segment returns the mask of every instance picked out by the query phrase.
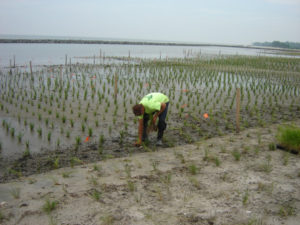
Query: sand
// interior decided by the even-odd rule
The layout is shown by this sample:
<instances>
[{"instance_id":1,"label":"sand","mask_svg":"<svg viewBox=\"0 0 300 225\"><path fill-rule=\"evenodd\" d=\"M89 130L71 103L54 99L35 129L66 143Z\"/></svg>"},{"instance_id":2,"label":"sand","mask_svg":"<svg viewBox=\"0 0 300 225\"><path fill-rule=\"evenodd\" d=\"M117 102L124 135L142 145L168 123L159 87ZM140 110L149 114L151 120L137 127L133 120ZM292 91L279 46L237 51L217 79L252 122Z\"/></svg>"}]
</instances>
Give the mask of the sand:
<instances>
[{"instance_id":1,"label":"sand","mask_svg":"<svg viewBox=\"0 0 300 225\"><path fill-rule=\"evenodd\" d=\"M135 153L128 157L108 159L104 161L72 167L62 168L41 174L37 174L0 184L0 220L2 224L31 224L125 224L131 225L156 224L230 224L234 225L243 224L288 224L293 225L299 224L300 218L300 163L299 156L278 149L272 150L269 145L276 143L275 138L278 124L262 128L256 128L244 130L239 134L233 134L213 138L193 144L169 148L159 148L154 152L147 152ZM57 202L53 210L44 208L47 202ZM300 127L300 119L292 122Z\"/></svg>"}]
</instances>

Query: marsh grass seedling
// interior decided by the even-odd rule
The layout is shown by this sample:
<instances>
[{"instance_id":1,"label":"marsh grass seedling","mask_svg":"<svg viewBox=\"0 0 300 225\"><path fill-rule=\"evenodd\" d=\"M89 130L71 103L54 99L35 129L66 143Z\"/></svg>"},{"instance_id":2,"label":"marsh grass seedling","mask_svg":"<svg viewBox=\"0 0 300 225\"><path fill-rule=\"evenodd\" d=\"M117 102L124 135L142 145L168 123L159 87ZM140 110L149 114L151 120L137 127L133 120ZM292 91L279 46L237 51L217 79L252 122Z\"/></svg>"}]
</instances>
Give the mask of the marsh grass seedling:
<instances>
[{"instance_id":1,"label":"marsh grass seedling","mask_svg":"<svg viewBox=\"0 0 300 225\"><path fill-rule=\"evenodd\" d=\"M40 137L42 137L42 128L39 127L37 130L39 138Z\"/></svg>"},{"instance_id":2,"label":"marsh grass seedling","mask_svg":"<svg viewBox=\"0 0 300 225\"><path fill-rule=\"evenodd\" d=\"M30 153L29 144L27 148L27 145L26 148L23 154L24 159L25 158L30 156Z\"/></svg>"},{"instance_id":3,"label":"marsh grass seedling","mask_svg":"<svg viewBox=\"0 0 300 225\"><path fill-rule=\"evenodd\" d=\"M58 201L52 201L48 199L47 198L43 206L43 211L47 213L48 214L49 214L54 210L55 210L58 204Z\"/></svg>"},{"instance_id":4,"label":"marsh grass seedling","mask_svg":"<svg viewBox=\"0 0 300 225\"><path fill-rule=\"evenodd\" d=\"M124 169L124 170L126 174L127 178L131 178L131 166L127 164L125 164Z\"/></svg>"},{"instance_id":5,"label":"marsh grass seedling","mask_svg":"<svg viewBox=\"0 0 300 225\"><path fill-rule=\"evenodd\" d=\"M18 142L19 144L22 143L22 137L23 135L20 131L17 137L18 138ZM0 150L1 150L1 149L0 148Z\"/></svg>"},{"instance_id":6,"label":"marsh grass seedling","mask_svg":"<svg viewBox=\"0 0 300 225\"><path fill-rule=\"evenodd\" d=\"M261 170L267 173L270 173L272 170L272 166L270 162L271 162L271 155L267 155L266 163L262 164L261 166Z\"/></svg>"},{"instance_id":7,"label":"marsh grass seedling","mask_svg":"<svg viewBox=\"0 0 300 225\"><path fill-rule=\"evenodd\" d=\"M153 160L151 164L152 166L154 172L155 170L155 172L159 170L157 168L159 164L159 161L154 160L154 162Z\"/></svg>"},{"instance_id":8,"label":"marsh grass seedling","mask_svg":"<svg viewBox=\"0 0 300 225\"><path fill-rule=\"evenodd\" d=\"M129 180L127 180L127 183L128 189L130 192L134 192L136 190L135 183L133 181Z\"/></svg>"},{"instance_id":9,"label":"marsh grass seedling","mask_svg":"<svg viewBox=\"0 0 300 225\"><path fill-rule=\"evenodd\" d=\"M204 155L203 159L204 161L208 161L210 157L209 156L209 149L206 148L204 151Z\"/></svg>"},{"instance_id":10,"label":"marsh grass seedling","mask_svg":"<svg viewBox=\"0 0 300 225\"><path fill-rule=\"evenodd\" d=\"M93 167L93 171L95 171L100 172L102 168L101 169L101 165L100 167L96 164L94 164Z\"/></svg>"},{"instance_id":11,"label":"marsh grass seedling","mask_svg":"<svg viewBox=\"0 0 300 225\"><path fill-rule=\"evenodd\" d=\"M236 149L235 148L232 152L232 154L234 158L236 161L240 161L241 154L240 151L239 151Z\"/></svg>"},{"instance_id":12,"label":"marsh grass seedling","mask_svg":"<svg viewBox=\"0 0 300 225\"><path fill-rule=\"evenodd\" d=\"M256 155L258 155L260 151L260 146L255 146L254 151Z\"/></svg>"},{"instance_id":13,"label":"marsh grass seedling","mask_svg":"<svg viewBox=\"0 0 300 225\"><path fill-rule=\"evenodd\" d=\"M248 189L247 189L243 196L242 201L244 206L248 203L249 197L249 193Z\"/></svg>"},{"instance_id":14,"label":"marsh grass seedling","mask_svg":"<svg viewBox=\"0 0 300 225\"><path fill-rule=\"evenodd\" d=\"M95 201L99 201L101 196L101 192L95 189L93 189L90 194L90 195Z\"/></svg>"},{"instance_id":15,"label":"marsh grass seedling","mask_svg":"<svg viewBox=\"0 0 300 225\"><path fill-rule=\"evenodd\" d=\"M59 167L59 157L57 157L53 162L53 167L54 169L58 169Z\"/></svg>"},{"instance_id":16,"label":"marsh grass seedling","mask_svg":"<svg viewBox=\"0 0 300 225\"><path fill-rule=\"evenodd\" d=\"M285 152L283 154L283 158L282 156L283 160L283 165L286 166L288 165L289 158L289 154L291 153Z\"/></svg>"},{"instance_id":17,"label":"marsh grass seedling","mask_svg":"<svg viewBox=\"0 0 300 225\"><path fill-rule=\"evenodd\" d=\"M219 167L221 163L220 159L216 156L214 157L214 161L217 167Z\"/></svg>"},{"instance_id":18,"label":"marsh grass seedling","mask_svg":"<svg viewBox=\"0 0 300 225\"><path fill-rule=\"evenodd\" d=\"M189 177L189 180L194 187L200 190L201 188L200 182L193 176Z\"/></svg>"},{"instance_id":19,"label":"marsh grass seedling","mask_svg":"<svg viewBox=\"0 0 300 225\"><path fill-rule=\"evenodd\" d=\"M75 157L72 157L70 161L71 167L73 168L75 164L82 164L82 162L79 158Z\"/></svg>"},{"instance_id":20,"label":"marsh grass seedling","mask_svg":"<svg viewBox=\"0 0 300 225\"><path fill-rule=\"evenodd\" d=\"M268 146L270 151L274 151L276 148L276 144L274 143L270 143L269 146Z\"/></svg>"},{"instance_id":21,"label":"marsh grass seedling","mask_svg":"<svg viewBox=\"0 0 300 225\"><path fill-rule=\"evenodd\" d=\"M113 225L115 221L115 219L113 215L108 215L101 217L101 219L102 223L100 224L105 225Z\"/></svg>"},{"instance_id":22,"label":"marsh grass seedling","mask_svg":"<svg viewBox=\"0 0 300 225\"><path fill-rule=\"evenodd\" d=\"M92 128L88 128L89 137L92 137L93 135L93 129Z\"/></svg>"},{"instance_id":23,"label":"marsh grass seedling","mask_svg":"<svg viewBox=\"0 0 300 225\"><path fill-rule=\"evenodd\" d=\"M70 123L72 128L74 127L74 123L73 119L70 119Z\"/></svg>"},{"instance_id":24,"label":"marsh grass seedling","mask_svg":"<svg viewBox=\"0 0 300 225\"><path fill-rule=\"evenodd\" d=\"M34 124L32 123L29 124L30 130L32 133L34 130Z\"/></svg>"},{"instance_id":25,"label":"marsh grass seedling","mask_svg":"<svg viewBox=\"0 0 300 225\"><path fill-rule=\"evenodd\" d=\"M167 188L171 183L172 174L169 172L168 173L161 176L161 182L165 184L166 186L167 184Z\"/></svg>"},{"instance_id":26,"label":"marsh grass seedling","mask_svg":"<svg viewBox=\"0 0 300 225\"><path fill-rule=\"evenodd\" d=\"M11 187L10 193L15 199L19 199L20 197L20 193L21 189L18 187L13 187L12 189Z\"/></svg>"},{"instance_id":27,"label":"marsh grass seedling","mask_svg":"<svg viewBox=\"0 0 300 225\"><path fill-rule=\"evenodd\" d=\"M196 175L198 171L198 169L196 165L194 164L192 164L188 166L188 168L189 172L193 175Z\"/></svg>"},{"instance_id":28,"label":"marsh grass seedling","mask_svg":"<svg viewBox=\"0 0 300 225\"><path fill-rule=\"evenodd\" d=\"M296 215L296 211L295 206L294 208L291 204L287 203L283 205L282 205L279 210L278 214L282 217L286 217Z\"/></svg>"},{"instance_id":29,"label":"marsh grass seedling","mask_svg":"<svg viewBox=\"0 0 300 225\"><path fill-rule=\"evenodd\" d=\"M98 181L96 177L92 176L89 178L89 182L94 186L97 186L98 185Z\"/></svg>"},{"instance_id":30,"label":"marsh grass seedling","mask_svg":"<svg viewBox=\"0 0 300 225\"><path fill-rule=\"evenodd\" d=\"M63 172L62 175L63 178L69 178L73 172L71 171L65 171L67 172Z\"/></svg>"},{"instance_id":31,"label":"marsh grass seedling","mask_svg":"<svg viewBox=\"0 0 300 225\"><path fill-rule=\"evenodd\" d=\"M257 191L264 191L268 194L271 195L274 189L274 183L269 184L260 182L258 184Z\"/></svg>"}]
</instances>

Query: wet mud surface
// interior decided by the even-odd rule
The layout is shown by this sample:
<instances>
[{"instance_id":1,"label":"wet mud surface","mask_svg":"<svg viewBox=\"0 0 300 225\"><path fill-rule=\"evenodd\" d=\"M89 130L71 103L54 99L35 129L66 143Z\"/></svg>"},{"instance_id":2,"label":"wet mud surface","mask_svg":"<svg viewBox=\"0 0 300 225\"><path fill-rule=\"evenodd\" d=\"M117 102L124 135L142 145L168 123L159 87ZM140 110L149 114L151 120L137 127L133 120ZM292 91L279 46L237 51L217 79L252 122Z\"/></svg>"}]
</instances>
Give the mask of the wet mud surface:
<instances>
[{"instance_id":1,"label":"wet mud surface","mask_svg":"<svg viewBox=\"0 0 300 225\"><path fill-rule=\"evenodd\" d=\"M174 120L169 120L167 129L165 132L163 146L156 147L156 133L153 132L149 134L149 142L139 147L135 147L137 127L132 127L122 135L124 136L116 135L106 140L101 144L92 141L89 143L82 142L79 146L71 146L66 148L44 149L40 152L27 155L24 154L21 158L15 159L0 159L0 182L6 182L10 180L37 173L41 173L64 167L73 167L77 165L82 165L88 163L100 161L112 158L124 157L144 152L151 152L163 150L165 148L178 146L206 140L207 139L228 134L236 132L234 117L225 121L220 118L220 122L213 120L196 117L187 113L184 119L170 115ZM241 122L241 130L254 127L263 127L274 122L270 116L266 115L263 119L263 123L253 119L247 119L247 113L243 112L243 118ZM283 111L276 120L276 123L286 121L290 118L300 118L300 112L296 107L293 111ZM234 112L228 112L222 115L229 115ZM248 122L243 124L243 120Z\"/></svg>"}]
</instances>

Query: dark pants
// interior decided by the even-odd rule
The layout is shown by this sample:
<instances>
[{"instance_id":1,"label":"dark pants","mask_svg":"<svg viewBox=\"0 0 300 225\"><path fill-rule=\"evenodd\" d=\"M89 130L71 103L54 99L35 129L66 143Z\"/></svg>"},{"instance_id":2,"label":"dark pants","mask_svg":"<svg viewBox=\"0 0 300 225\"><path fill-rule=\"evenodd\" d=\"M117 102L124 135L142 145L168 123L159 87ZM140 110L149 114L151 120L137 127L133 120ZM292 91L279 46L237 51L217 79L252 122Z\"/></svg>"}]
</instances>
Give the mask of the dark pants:
<instances>
[{"instance_id":1,"label":"dark pants","mask_svg":"<svg viewBox=\"0 0 300 225\"><path fill-rule=\"evenodd\" d=\"M167 114L169 102L168 103L167 101L165 110L160 114L158 118L159 118L158 125L158 131L157 140L161 140L163 137L164 130L166 129L167 125L165 121ZM146 138L147 140L147 129L148 123L150 116L149 114L144 114L143 119L143 135L142 139L144 142Z\"/></svg>"}]
</instances>

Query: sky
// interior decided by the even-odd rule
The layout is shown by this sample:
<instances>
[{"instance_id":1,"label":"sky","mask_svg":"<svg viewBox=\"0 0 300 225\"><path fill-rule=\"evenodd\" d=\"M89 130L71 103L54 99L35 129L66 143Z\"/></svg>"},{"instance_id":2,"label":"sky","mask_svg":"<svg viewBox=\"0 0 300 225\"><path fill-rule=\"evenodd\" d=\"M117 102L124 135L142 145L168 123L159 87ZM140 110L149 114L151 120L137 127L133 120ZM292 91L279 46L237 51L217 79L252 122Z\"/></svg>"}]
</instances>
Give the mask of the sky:
<instances>
[{"instance_id":1,"label":"sky","mask_svg":"<svg viewBox=\"0 0 300 225\"><path fill-rule=\"evenodd\" d=\"M125 39L205 43L226 44L238 44L249 45L254 42L275 41L285 41L300 42L300 0L0 0L0 35L12 34L17 35L34 35L88 37Z\"/></svg>"}]
</instances>

